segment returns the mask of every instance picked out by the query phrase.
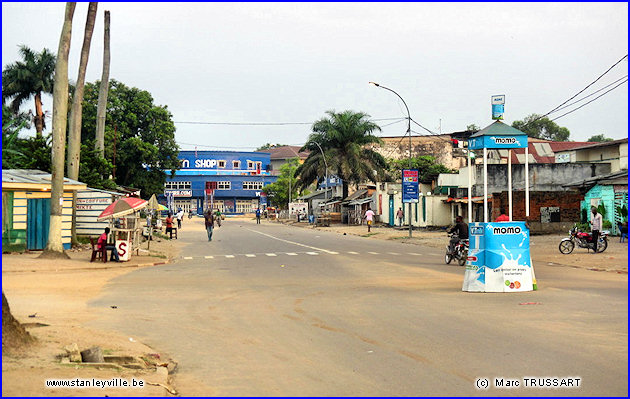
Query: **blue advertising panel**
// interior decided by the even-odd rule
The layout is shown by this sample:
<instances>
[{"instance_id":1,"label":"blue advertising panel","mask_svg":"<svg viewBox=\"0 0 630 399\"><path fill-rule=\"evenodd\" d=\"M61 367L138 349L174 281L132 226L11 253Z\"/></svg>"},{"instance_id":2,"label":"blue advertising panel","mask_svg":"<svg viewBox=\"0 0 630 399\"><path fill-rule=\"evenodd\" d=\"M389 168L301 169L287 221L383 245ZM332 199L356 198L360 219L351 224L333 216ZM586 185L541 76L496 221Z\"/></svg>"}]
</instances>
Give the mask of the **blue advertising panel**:
<instances>
[{"instance_id":1,"label":"blue advertising panel","mask_svg":"<svg viewBox=\"0 0 630 399\"><path fill-rule=\"evenodd\" d=\"M470 247L463 288L464 291L479 292L506 292L529 291L533 290L533 276L530 253L529 231L524 222L492 222L490 223L471 223L469 228L470 236Z\"/></svg>"},{"instance_id":2,"label":"blue advertising panel","mask_svg":"<svg viewBox=\"0 0 630 399\"><path fill-rule=\"evenodd\" d=\"M504 109L504 104L492 104L492 119L495 120L501 120L503 119Z\"/></svg>"},{"instance_id":3,"label":"blue advertising panel","mask_svg":"<svg viewBox=\"0 0 630 399\"><path fill-rule=\"evenodd\" d=\"M406 169L402 171L402 199L403 203L417 203L419 196L419 185L418 170L412 170Z\"/></svg>"},{"instance_id":4,"label":"blue advertising panel","mask_svg":"<svg viewBox=\"0 0 630 399\"><path fill-rule=\"evenodd\" d=\"M526 148L528 141L527 135L482 135L484 136L472 137L470 138L468 144L468 149L476 149L489 148L498 149L521 148Z\"/></svg>"}]
</instances>

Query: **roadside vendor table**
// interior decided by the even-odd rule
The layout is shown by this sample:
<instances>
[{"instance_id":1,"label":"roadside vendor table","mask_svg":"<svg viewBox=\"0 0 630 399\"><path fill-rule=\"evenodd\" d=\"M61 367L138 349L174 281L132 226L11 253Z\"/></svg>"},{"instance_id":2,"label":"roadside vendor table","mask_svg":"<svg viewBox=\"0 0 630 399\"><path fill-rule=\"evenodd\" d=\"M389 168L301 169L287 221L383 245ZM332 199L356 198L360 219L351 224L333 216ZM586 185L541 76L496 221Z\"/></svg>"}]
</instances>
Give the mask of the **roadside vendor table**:
<instances>
[{"instance_id":1,"label":"roadside vendor table","mask_svg":"<svg viewBox=\"0 0 630 399\"><path fill-rule=\"evenodd\" d=\"M142 228L117 228L115 227L111 229L115 244L117 250L121 261L128 261L131 257L131 252L135 250L137 255L139 254L140 244L140 237L142 232Z\"/></svg>"}]
</instances>

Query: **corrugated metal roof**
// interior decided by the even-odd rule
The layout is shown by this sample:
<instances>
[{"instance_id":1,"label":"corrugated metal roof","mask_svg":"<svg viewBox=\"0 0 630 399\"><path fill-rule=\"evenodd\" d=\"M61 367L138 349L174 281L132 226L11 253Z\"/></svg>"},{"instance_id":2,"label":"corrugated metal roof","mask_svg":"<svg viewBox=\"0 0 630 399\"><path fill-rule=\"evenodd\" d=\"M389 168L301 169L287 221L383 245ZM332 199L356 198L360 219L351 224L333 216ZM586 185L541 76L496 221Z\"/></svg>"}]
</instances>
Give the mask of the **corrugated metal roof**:
<instances>
[{"instance_id":1,"label":"corrugated metal roof","mask_svg":"<svg viewBox=\"0 0 630 399\"><path fill-rule=\"evenodd\" d=\"M51 174L40 170L26 169L2 169L2 182L13 183L43 184L47 185L51 185ZM86 185L84 183L64 177L64 184L77 185Z\"/></svg>"}]
</instances>

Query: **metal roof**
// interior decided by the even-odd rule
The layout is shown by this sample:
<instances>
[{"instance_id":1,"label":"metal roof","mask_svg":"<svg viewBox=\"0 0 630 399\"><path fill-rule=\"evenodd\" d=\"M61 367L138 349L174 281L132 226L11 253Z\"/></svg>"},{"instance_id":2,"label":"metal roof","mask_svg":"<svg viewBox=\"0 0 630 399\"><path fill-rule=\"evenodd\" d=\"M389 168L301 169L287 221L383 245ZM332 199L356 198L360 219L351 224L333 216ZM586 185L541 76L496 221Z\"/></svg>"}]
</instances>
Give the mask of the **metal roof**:
<instances>
[{"instance_id":1,"label":"metal roof","mask_svg":"<svg viewBox=\"0 0 630 399\"><path fill-rule=\"evenodd\" d=\"M40 170L26 169L2 169L2 183L19 183L34 184L51 185L51 174ZM64 185L81 185L85 186L86 184L76 180L74 180L64 177Z\"/></svg>"},{"instance_id":2,"label":"metal roof","mask_svg":"<svg viewBox=\"0 0 630 399\"><path fill-rule=\"evenodd\" d=\"M470 136L471 138L485 136L490 136L507 135L511 136L520 135L525 135L527 134L506 124L499 121L497 121L476 133Z\"/></svg>"}]
</instances>

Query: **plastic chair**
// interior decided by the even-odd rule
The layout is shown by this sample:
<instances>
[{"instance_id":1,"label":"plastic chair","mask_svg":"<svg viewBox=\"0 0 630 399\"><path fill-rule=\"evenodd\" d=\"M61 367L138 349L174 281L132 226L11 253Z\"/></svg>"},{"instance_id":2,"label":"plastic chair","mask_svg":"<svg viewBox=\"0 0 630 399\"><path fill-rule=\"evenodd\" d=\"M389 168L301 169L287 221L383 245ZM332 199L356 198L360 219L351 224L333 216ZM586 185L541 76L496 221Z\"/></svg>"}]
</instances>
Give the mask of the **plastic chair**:
<instances>
[{"instance_id":1,"label":"plastic chair","mask_svg":"<svg viewBox=\"0 0 630 399\"><path fill-rule=\"evenodd\" d=\"M99 249L97 245L97 244L91 236L90 239L90 243L92 247L92 251L91 258L90 262L92 262L96 259L101 259L102 261L103 262L107 262L107 250L105 245L104 245Z\"/></svg>"}]
</instances>

